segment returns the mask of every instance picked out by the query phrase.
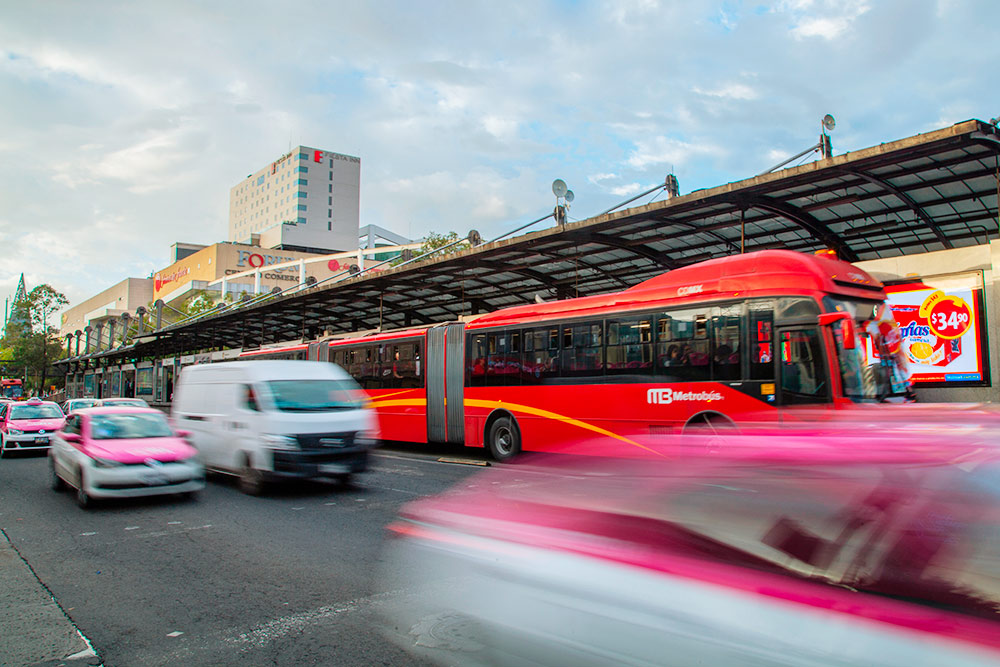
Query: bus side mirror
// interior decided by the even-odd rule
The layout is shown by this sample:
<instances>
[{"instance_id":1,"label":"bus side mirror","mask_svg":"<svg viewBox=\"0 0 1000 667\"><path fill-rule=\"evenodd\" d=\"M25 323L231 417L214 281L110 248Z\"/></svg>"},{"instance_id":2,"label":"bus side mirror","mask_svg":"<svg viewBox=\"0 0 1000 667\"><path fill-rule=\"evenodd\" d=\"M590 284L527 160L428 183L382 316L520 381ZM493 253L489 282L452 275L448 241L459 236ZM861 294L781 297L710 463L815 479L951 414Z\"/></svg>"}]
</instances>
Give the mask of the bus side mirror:
<instances>
[{"instance_id":1,"label":"bus side mirror","mask_svg":"<svg viewBox=\"0 0 1000 667\"><path fill-rule=\"evenodd\" d=\"M845 349L856 349L856 332L854 320L848 312L834 312L832 313L823 313L819 315L818 322L822 326L827 326L839 321L842 321L844 329L843 331L844 335L843 345Z\"/></svg>"}]
</instances>

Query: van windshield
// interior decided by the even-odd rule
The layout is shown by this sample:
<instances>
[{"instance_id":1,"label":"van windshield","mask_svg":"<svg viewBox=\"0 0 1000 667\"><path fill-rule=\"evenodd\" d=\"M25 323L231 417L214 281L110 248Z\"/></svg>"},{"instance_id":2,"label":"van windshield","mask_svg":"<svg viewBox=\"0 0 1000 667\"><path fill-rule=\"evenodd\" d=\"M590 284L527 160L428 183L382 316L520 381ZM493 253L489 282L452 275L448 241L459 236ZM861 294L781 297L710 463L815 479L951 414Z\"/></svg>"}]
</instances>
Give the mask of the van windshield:
<instances>
[{"instance_id":1,"label":"van windshield","mask_svg":"<svg viewBox=\"0 0 1000 667\"><path fill-rule=\"evenodd\" d=\"M266 382L275 406L279 411L294 412L315 412L357 409L363 406L364 398L359 386L352 380L283 380Z\"/></svg>"}]
</instances>

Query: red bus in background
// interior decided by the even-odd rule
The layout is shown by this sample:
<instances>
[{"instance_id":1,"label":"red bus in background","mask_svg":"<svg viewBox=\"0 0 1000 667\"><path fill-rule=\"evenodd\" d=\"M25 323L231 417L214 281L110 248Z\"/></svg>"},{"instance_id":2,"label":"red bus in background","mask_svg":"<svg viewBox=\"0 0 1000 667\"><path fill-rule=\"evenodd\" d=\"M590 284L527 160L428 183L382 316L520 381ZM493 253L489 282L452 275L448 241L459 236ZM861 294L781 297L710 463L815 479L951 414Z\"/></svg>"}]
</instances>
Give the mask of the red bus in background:
<instances>
[{"instance_id":1,"label":"red bus in background","mask_svg":"<svg viewBox=\"0 0 1000 667\"><path fill-rule=\"evenodd\" d=\"M908 393L908 380L896 329L888 317L882 284L853 265L828 257L773 249L721 258L676 269L617 293L518 306L429 327L367 334L243 352L241 358L297 358L337 362L364 387L379 414L382 437L388 440L449 443L487 447L494 458L505 461L523 451L562 451L579 441L600 436L615 439L625 448L642 446L636 436L687 431L695 428L726 429L745 421L780 421L807 407L813 419L817 410L888 400ZM866 343L880 354L866 356Z\"/></svg>"},{"instance_id":2,"label":"red bus in background","mask_svg":"<svg viewBox=\"0 0 1000 667\"><path fill-rule=\"evenodd\" d=\"M23 383L21 379L0 379L0 397L12 399L22 398L23 393Z\"/></svg>"}]
</instances>

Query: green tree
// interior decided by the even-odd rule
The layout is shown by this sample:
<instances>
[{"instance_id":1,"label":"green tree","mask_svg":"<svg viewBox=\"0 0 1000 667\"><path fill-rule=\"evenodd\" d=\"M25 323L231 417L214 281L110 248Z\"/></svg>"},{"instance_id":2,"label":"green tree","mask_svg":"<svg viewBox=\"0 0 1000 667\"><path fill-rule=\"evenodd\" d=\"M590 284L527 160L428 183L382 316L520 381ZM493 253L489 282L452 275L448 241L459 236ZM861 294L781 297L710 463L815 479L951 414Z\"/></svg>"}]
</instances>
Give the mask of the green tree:
<instances>
[{"instance_id":1,"label":"green tree","mask_svg":"<svg viewBox=\"0 0 1000 667\"><path fill-rule=\"evenodd\" d=\"M46 385L49 364L61 357L64 352L57 330L49 326L49 318L56 312L67 305L69 301L65 296L47 284L43 284L32 289L25 298L14 304L1 347L10 349L11 360L6 364L9 371L10 365L19 370L24 368L25 381L30 377L36 379L38 385L31 385L37 390L43 390Z\"/></svg>"}]
</instances>

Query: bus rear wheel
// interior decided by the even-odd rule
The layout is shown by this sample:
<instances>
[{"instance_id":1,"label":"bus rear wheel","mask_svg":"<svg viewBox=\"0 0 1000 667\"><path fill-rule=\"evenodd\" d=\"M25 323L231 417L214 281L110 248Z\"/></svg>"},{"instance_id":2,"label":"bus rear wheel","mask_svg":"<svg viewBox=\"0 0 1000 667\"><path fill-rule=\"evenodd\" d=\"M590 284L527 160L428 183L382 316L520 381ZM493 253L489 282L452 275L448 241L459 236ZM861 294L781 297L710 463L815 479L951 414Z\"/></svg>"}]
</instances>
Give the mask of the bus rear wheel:
<instances>
[{"instance_id":1,"label":"bus rear wheel","mask_svg":"<svg viewBox=\"0 0 1000 667\"><path fill-rule=\"evenodd\" d=\"M493 421L489 429L487 444L490 454L497 462L508 462L518 455L521 450L520 434L514 419L509 416L502 416Z\"/></svg>"}]
</instances>

